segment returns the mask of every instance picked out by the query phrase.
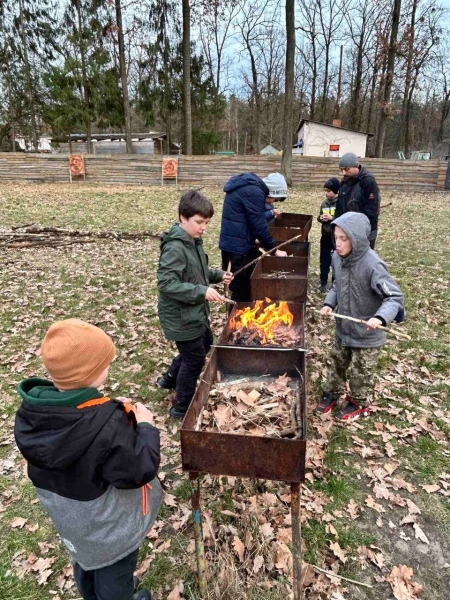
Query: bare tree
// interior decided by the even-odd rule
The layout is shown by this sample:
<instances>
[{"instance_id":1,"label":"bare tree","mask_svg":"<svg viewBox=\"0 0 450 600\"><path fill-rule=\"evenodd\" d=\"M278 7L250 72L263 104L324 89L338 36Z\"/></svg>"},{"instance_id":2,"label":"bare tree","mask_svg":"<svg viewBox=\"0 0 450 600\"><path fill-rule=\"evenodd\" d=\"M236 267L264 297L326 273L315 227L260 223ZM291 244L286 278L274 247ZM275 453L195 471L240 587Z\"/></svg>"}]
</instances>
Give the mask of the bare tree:
<instances>
[{"instance_id":1,"label":"bare tree","mask_svg":"<svg viewBox=\"0 0 450 600\"><path fill-rule=\"evenodd\" d=\"M281 170L285 175L288 186L292 186L292 144L294 131L293 130L294 117L293 113L294 105L295 49L295 0L286 0L286 7L285 11L286 17L286 57L285 80L284 116L283 139L283 148Z\"/></svg>"},{"instance_id":2,"label":"bare tree","mask_svg":"<svg viewBox=\"0 0 450 600\"><path fill-rule=\"evenodd\" d=\"M256 44L266 37L266 27L273 26L273 4L272 0L264 0L260 3L256 1L249 2L245 0L239 0L239 4L241 17L237 25L241 38L243 46L248 55L250 61L251 77L251 101L254 105L255 109L255 134L253 147L256 153L259 153L261 146L261 117L263 109L263 97L260 82L260 75L257 64L259 56Z\"/></svg>"},{"instance_id":3,"label":"bare tree","mask_svg":"<svg viewBox=\"0 0 450 600\"><path fill-rule=\"evenodd\" d=\"M183 49L183 101L184 123L184 138L185 144L184 153L187 155L192 155L192 121L191 98L190 80L191 58L190 23L190 0L182 0L183 14L183 39L182 43Z\"/></svg>"},{"instance_id":4,"label":"bare tree","mask_svg":"<svg viewBox=\"0 0 450 600\"><path fill-rule=\"evenodd\" d=\"M126 63L125 52L124 35L122 13L121 0L115 0L116 19L119 54L119 64L122 88L122 96L124 115L125 125L126 153L132 153L131 122L127 72Z\"/></svg>"},{"instance_id":5,"label":"bare tree","mask_svg":"<svg viewBox=\"0 0 450 600\"><path fill-rule=\"evenodd\" d=\"M318 39L319 43L323 50L324 56L324 68L323 85L320 109L320 119L325 122L327 118L328 96L330 81L331 52L334 44L337 42L337 37L341 27L344 17L348 10L349 0L316 0L318 9L319 20L321 35Z\"/></svg>"},{"instance_id":6,"label":"bare tree","mask_svg":"<svg viewBox=\"0 0 450 600\"><path fill-rule=\"evenodd\" d=\"M361 92L362 94L364 71L366 67L365 60L369 48L373 41L374 37L375 22L377 17L379 18L380 10L379 4L375 4L370 0L361 0L346 14L347 18L347 24L349 31L349 36L354 45L356 53L354 64L354 76L351 91L349 118L348 124L350 128L356 128L361 117L362 113Z\"/></svg>"},{"instance_id":7,"label":"bare tree","mask_svg":"<svg viewBox=\"0 0 450 600\"><path fill-rule=\"evenodd\" d=\"M309 118L313 121L315 117L316 103L317 86L319 70L319 62L322 52L318 42L319 34L319 7L316 0L299 0L300 23L297 27L303 34L309 46L309 52L305 52L305 48L301 47L299 49L310 68L310 76L311 86Z\"/></svg>"},{"instance_id":8,"label":"bare tree","mask_svg":"<svg viewBox=\"0 0 450 600\"><path fill-rule=\"evenodd\" d=\"M390 112L390 106L391 92L394 75L395 60L397 52L397 39L399 27L401 6L401 0L394 0L391 25L389 47L387 55L387 67L383 89L382 101L380 109L379 116L377 135L375 150L375 154L378 158L383 156L383 149L386 130L386 122Z\"/></svg>"}]
</instances>

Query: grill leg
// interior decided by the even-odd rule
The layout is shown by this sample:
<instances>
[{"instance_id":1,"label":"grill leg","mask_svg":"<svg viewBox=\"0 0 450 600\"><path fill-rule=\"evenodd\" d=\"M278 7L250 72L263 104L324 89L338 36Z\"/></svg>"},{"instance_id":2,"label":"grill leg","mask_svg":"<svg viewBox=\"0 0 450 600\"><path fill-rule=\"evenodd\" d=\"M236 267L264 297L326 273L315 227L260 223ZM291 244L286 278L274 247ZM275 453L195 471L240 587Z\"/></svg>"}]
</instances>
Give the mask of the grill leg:
<instances>
[{"instance_id":1,"label":"grill leg","mask_svg":"<svg viewBox=\"0 0 450 600\"><path fill-rule=\"evenodd\" d=\"M291 505L292 527L293 564L293 588L294 600L301 600L302 596L302 564L301 541L300 499L301 483L291 483Z\"/></svg>"},{"instance_id":2,"label":"grill leg","mask_svg":"<svg viewBox=\"0 0 450 600\"><path fill-rule=\"evenodd\" d=\"M195 544L197 564L197 570L198 582L201 598L206 597L207 593L206 567L204 545L203 541L202 518L200 504L200 480L199 473L195 472L190 472L189 475L191 480L192 492L191 498L193 515Z\"/></svg>"}]
</instances>

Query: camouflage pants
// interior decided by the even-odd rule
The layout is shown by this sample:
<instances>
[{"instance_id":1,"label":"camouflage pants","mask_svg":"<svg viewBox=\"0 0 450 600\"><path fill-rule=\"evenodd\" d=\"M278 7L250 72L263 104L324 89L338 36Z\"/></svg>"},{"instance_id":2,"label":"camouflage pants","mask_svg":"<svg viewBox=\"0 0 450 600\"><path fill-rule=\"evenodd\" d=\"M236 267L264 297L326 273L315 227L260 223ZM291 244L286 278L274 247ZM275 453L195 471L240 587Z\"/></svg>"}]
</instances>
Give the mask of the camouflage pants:
<instances>
[{"instance_id":1,"label":"camouflage pants","mask_svg":"<svg viewBox=\"0 0 450 600\"><path fill-rule=\"evenodd\" d=\"M377 363L378 356L381 348L354 348L342 345L340 340L336 338L329 357L330 362L325 383L323 387L323 392L328 392L334 396L340 396L345 390L345 383L348 381L350 388L351 397L357 404L363 407L369 406L373 402L374 386L374 370Z\"/></svg>"}]
</instances>

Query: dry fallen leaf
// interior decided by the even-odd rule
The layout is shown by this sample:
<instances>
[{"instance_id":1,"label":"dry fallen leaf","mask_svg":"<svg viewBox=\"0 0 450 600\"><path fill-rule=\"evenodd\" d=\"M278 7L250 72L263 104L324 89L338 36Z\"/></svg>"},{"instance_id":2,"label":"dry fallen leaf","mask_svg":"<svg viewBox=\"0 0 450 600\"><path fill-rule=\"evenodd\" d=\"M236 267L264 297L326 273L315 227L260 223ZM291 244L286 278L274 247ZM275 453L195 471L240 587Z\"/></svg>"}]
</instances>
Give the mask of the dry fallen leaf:
<instances>
[{"instance_id":1,"label":"dry fallen leaf","mask_svg":"<svg viewBox=\"0 0 450 600\"><path fill-rule=\"evenodd\" d=\"M424 591L424 587L413 581L413 571L411 568L404 565L394 566L389 576L385 578L390 584L395 598L398 600L415 600Z\"/></svg>"},{"instance_id":2,"label":"dry fallen leaf","mask_svg":"<svg viewBox=\"0 0 450 600\"><path fill-rule=\"evenodd\" d=\"M233 547L241 562L244 560L245 548L245 547L241 540L236 536L233 539L233 544L232 542Z\"/></svg>"},{"instance_id":3,"label":"dry fallen leaf","mask_svg":"<svg viewBox=\"0 0 450 600\"><path fill-rule=\"evenodd\" d=\"M347 558L346 556L347 552L343 549L342 549L338 543L339 542L333 542L335 543L330 543L330 548L333 552L337 558L338 558L342 561L341 562L345 563L347 562Z\"/></svg>"},{"instance_id":4,"label":"dry fallen leaf","mask_svg":"<svg viewBox=\"0 0 450 600\"><path fill-rule=\"evenodd\" d=\"M430 494L438 491L441 489L440 485L436 484L432 485L423 485L421 486L426 492Z\"/></svg>"},{"instance_id":5,"label":"dry fallen leaf","mask_svg":"<svg viewBox=\"0 0 450 600\"><path fill-rule=\"evenodd\" d=\"M15 517L11 523L11 527L14 528L23 528L26 523L29 520L21 517Z\"/></svg>"},{"instance_id":6,"label":"dry fallen leaf","mask_svg":"<svg viewBox=\"0 0 450 600\"><path fill-rule=\"evenodd\" d=\"M264 558L260 555L259 555L255 558L253 566L253 572L254 574L258 573L264 564Z\"/></svg>"},{"instance_id":7,"label":"dry fallen leaf","mask_svg":"<svg viewBox=\"0 0 450 600\"><path fill-rule=\"evenodd\" d=\"M419 539L426 544L430 543L427 537L423 531L417 523L414 523L413 526L415 533L416 538Z\"/></svg>"}]
</instances>

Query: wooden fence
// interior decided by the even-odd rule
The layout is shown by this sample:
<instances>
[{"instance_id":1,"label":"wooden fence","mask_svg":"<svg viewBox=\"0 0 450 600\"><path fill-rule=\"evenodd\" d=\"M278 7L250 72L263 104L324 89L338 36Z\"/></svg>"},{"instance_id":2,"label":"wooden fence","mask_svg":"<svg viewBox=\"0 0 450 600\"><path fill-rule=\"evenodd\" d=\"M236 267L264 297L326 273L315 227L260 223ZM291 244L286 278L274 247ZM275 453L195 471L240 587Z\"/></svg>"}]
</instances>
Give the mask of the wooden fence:
<instances>
[{"instance_id":1,"label":"wooden fence","mask_svg":"<svg viewBox=\"0 0 450 600\"><path fill-rule=\"evenodd\" d=\"M261 176L281 169L281 156L237 156L233 157L211 156L199 156L187 157L181 156L179 162L179 176L178 181L180 186L199 185L222 185L233 175L248 171L254 172ZM108 184L124 184L157 185L161 184L161 157L141 155L85 155L86 181L91 183ZM398 187L410 190L425 191L444 190L447 161L403 161L391 159L378 159L366 158L361 161L375 176L381 188ZM60 155L9 153L0 153L0 182L69 182L68 155ZM322 185L331 176L339 177L338 159L294 156L293 163L293 185Z\"/></svg>"}]
</instances>

